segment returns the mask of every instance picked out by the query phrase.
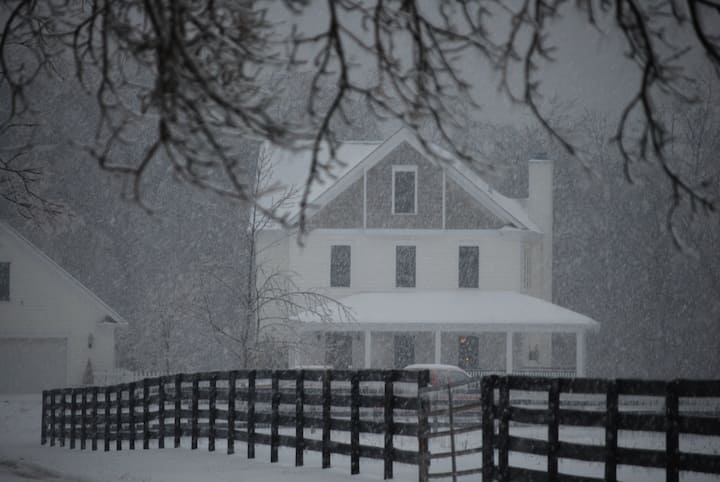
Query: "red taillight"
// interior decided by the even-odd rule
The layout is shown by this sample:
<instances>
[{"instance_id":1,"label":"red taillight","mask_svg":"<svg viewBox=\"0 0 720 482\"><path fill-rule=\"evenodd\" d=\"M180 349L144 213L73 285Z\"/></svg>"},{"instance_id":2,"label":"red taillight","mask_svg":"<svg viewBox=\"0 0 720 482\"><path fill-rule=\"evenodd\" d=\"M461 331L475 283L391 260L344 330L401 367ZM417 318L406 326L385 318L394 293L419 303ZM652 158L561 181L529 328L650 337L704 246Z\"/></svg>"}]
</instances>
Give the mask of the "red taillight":
<instances>
[{"instance_id":1,"label":"red taillight","mask_svg":"<svg viewBox=\"0 0 720 482\"><path fill-rule=\"evenodd\" d=\"M436 386L439 385L439 380L438 373L434 371L431 371L430 376L430 383L432 386Z\"/></svg>"}]
</instances>

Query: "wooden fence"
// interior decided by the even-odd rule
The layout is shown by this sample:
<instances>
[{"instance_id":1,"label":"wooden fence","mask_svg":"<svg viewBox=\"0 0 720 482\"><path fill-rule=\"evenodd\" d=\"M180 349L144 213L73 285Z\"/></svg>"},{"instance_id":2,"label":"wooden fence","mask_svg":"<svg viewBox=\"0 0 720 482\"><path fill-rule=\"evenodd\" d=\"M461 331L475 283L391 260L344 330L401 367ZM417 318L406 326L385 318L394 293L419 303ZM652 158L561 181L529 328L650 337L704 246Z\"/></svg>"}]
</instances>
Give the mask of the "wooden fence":
<instances>
[{"instance_id":1,"label":"wooden fence","mask_svg":"<svg viewBox=\"0 0 720 482\"><path fill-rule=\"evenodd\" d=\"M720 381L691 381L681 380L668 382L639 380L555 379L489 376L482 379L482 466L483 480L579 481L587 482L600 480L617 481L618 465L665 469L667 482L677 482L681 471L720 474L720 455L680 450L680 436L701 436L720 437L720 414L717 410L720 393ZM618 442L618 431L642 432L664 438L665 449L621 446ZM604 431L604 439L592 444L560 440L559 427L593 427ZM558 472L558 459L604 463L604 474L595 476L573 475ZM510 464L509 452L545 456L546 468L517 467ZM633 409L633 403L620 400L654 397L664 401L664 413ZM532 395L543 394L546 402L544 410L513 403L513 399L527 399L528 393ZM511 434L511 424L515 427L541 427L545 432L543 437L523 437ZM591 397L604 399L602 410L593 410L571 401ZM702 402L714 399L715 405ZM681 404L691 409L681 411ZM713 438L716 446L720 439ZM497 465L494 459L497 448Z\"/></svg>"},{"instance_id":2,"label":"wooden fence","mask_svg":"<svg viewBox=\"0 0 720 482\"><path fill-rule=\"evenodd\" d=\"M109 386L60 389L43 391L41 443L84 449L135 449L141 442L143 450L150 448L151 442L162 450L171 438L173 447L180 447L184 437L190 438L190 449L197 449L199 440L207 440L208 451L214 451L217 440L225 440L228 454L234 453L235 441L246 442L247 458L255 458L255 444L270 445L270 462L278 462L278 447L295 447L295 466L302 466L304 450L322 452L322 468L330 467L331 454L349 455L351 474L360 473L360 457L384 460L384 478L392 478L394 462L418 465L419 481L426 481L429 462L427 434L427 407L418 394L429 383L428 371L378 370L341 371L337 370L251 370L171 375ZM394 447L395 436L415 438L417 443L412 450ZM381 442L377 444L361 443L361 434L375 434ZM308 437L306 430L321 430L321 439Z\"/></svg>"},{"instance_id":3,"label":"wooden fence","mask_svg":"<svg viewBox=\"0 0 720 482\"><path fill-rule=\"evenodd\" d=\"M445 479L450 478L454 481L463 476L475 476L482 473L481 459L476 455L482 453L481 437L470 437L470 445L459 448L456 443L456 437L464 435L480 434L483 426L481 417L482 401L480 397L480 379L476 379L470 382L464 382L424 389L420 393L425 400L428 407L427 415L431 429L428 437L430 444L430 457L431 461L445 462L450 461L449 467L445 464L428 472L428 479ZM451 450L437 449L433 447L433 441L440 441L444 439L449 440ZM474 460L471 466L458 467L457 459L470 457Z\"/></svg>"}]
</instances>

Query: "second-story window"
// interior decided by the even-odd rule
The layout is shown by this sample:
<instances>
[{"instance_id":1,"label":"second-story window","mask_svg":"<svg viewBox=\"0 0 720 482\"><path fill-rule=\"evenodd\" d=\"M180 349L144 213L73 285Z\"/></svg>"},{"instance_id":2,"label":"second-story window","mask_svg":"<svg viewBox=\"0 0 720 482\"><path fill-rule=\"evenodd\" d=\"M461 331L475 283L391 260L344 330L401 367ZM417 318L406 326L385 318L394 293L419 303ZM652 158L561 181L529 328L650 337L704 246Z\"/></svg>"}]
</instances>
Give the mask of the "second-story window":
<instances>
[{"instance_id":1,"label":"second-story window","mask_svg":"<svg viewBox=\"0 0 720 482\"><path fill-rule=\"evenodd\" d=\"M392 210L394 214L416 214L417 194L417 168L414 166L393 166L392 170L393 176Z\"/></svg>"},{"instance_id":2,"label":"second-story window","mask_svg":"<svg viewBox=\"0 0 720 482\"><path fill-rule=\"evenodd\" d=\"M10 262L0 262L0 301L10 301Z\"/></svg>"},{"instance_id":3,"label":"second-story window","mask_svg":"<svg viewBox=\"0 0 720 482\"><path fill-rule=\"evenodd\" d=\"M347 245L333 245L331 248L331 262L330 285L332 287L349 287L351 280L351 247Z\"/></svg>"},{"instance_id":4,"label":"second-story window","mask_svg":"<svg viewBox=\"0 0 720 482\"><path fill-rule=\"evenodd\" d=\"M396 246L396 287L416 287L416 250L415 246Z\"/></svg>"},{"instance_id":5,"label":"second-story window","mask_svg":"<svg viewBox=\"0 0 720 482\"><path fill-rule=\"evenodd\" d=\"M459 246L459 264L458 268L459 276L459 288L478 288L479 284L479 250L478 246Z\"/></svg>"}]
</instances>

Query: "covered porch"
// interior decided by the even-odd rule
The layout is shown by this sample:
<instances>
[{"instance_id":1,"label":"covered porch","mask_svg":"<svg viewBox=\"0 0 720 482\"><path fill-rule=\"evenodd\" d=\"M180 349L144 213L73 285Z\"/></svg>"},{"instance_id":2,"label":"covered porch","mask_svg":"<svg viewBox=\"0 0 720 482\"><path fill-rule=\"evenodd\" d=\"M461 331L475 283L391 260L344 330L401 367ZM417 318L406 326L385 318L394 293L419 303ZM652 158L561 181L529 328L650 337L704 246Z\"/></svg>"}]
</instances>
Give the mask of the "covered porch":
<instances>
[{"instance_id":1,"label":"covered porch","mask_svg":"<svg viewBox=\"0 0 720 482\"><path fill-rule=\"evenodd\" d=\"M474 375L497 373L557 376L584 376L586 372L586 335L588 330L596 330L599 324L588 317L537 298L513 292L480 292L473 290L419 291L398 291L362 293L349 296L339 300L354 313L355 320L348 322L330 322L318 320L307 314L300 315L299 346L291 355L290 366L317 365L331 365L337 368L399 368L414 363L438 363L458 365Z\"/></svg>"}]
</instances>

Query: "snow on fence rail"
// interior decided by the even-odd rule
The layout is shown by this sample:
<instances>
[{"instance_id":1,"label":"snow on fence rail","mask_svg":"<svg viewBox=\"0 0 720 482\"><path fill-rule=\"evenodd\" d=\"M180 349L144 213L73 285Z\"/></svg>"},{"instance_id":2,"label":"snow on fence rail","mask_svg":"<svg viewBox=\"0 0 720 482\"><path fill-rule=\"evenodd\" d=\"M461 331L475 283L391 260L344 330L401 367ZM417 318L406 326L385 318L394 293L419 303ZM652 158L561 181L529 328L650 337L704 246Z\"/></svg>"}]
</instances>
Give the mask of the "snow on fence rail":
<instances>
[{"instance_id":1,"label":"snow on fence rail","mask_svg":"<svg viewBox=\"0 0 720 482\"><path fill-rule=\"evenodd\" d=\"M697 381L679 380L670 382L638 380L558 379L489 376L482 379L482 466L483 480L601 481L617 481L618 465L665 469L667 482L677 482L681 471L720 474L720 419L717 407L720 400L720 381ZM656 448L619 446L617 432L621 430L627 433L654 432L665 440L665 450ZM558 458L603 464L604 475L596 477L559 473ZM644 397L662 398L665 412L648 413L621 409L621 398L640 398ZM582 427L584 432L598 430L605 433L588 443L559 439L559 427ZM700 453L686 451L693 446L686 442L684 450L680 450L680 435L688 437L712 437L715 453ZM509 452L546 457L546 466L529 468L510 464ZM604 399L604 410L583 410L569 403L573 398L599 397ZM546 409L539 409L517 404L512 400L522 400L528 392L546 394ZM544 429L533 437L525 428L534 426ZM680 400L692 410L683 413ZM511 423L516 433L511 433ZM688 398L696 403L687 403Z\"/></svg>"},{"instance_id":2,"label":"snow on fence rail","mask_svg":"<svg viewBox=\"0 0 720 482\"><path fill-rule=\"evenodd\" d=\"M180 447L183 437L190 437L190 449L197 449L199 439L207 439L208 450L215 451L216 440L225 440L228 454L234 453L235 440L246 442L248 458L255 458L255 444L269 444L271 462L277 462L279 446L295 447L295 466L303 466L303 450L321 451L323 468L329 467L331 454L349 455L352 474L359 473L359 457L383 459L385 478L392 478L394 462L418 465L419 481L428 480L427 406L417 393L429 384L429 371L379 370L344 371L340 370L252 370L170 375L113 385L48 390L43 392L42 407L41 444L77 446L85 450L89 441L92 450L97 450L99 442L109 452L113 441L116 450L122 450L124 441L131 451L140 440L144 449L148 449L152 440L161 449L165 447L166 439L172 437L174 447ZM414 451L394 447L394 436L417 439ZM380 445L360 444L360 434L375 434L381 441ZM305 430L321 430L321 439L309 437ZM333 434L344 440L333 440Z\"/></svg>"},{"instance_id":3,"label":"snow on fence rail","mask_svg":"<svg viewBox=\"0 0 720 482\"><path fill-rule=\"evenodd\" d=\"M131 370L120 368L116 368L116 369L104 371L96 371L93 375L93 381L92 385L98 385L102 386L107 385L113 385L131 382L141 380L145 378L155 378L172 375L170 372L159 370Z\"/></svg>"}]
</instances>

